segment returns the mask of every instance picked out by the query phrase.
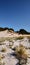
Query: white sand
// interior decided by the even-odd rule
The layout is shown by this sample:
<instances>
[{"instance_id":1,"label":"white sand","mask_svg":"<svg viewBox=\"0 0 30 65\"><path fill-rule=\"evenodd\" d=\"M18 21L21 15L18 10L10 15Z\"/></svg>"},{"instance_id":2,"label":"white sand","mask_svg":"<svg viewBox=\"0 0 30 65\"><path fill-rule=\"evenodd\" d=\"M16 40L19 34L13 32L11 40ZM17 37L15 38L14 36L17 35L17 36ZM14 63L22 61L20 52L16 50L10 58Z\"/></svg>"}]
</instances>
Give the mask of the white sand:
<instances>
[{"instance_id":1,"label":"white sand","mask_svg":"<svg viewBox=\"0 0 30 65\"><path fill-rule=\"evenodd\" d=\"M14 51L8 47L9 43L10 42L6 40L4 43L4 45L0 45L0 54L2 54L6 57L5 58L1 60L6 63L4 64L6 65L15 65L19 62L18 61L15 56L14 56L10 54L14 52ZM13 47L16 47L18 45L19 47L19 44L21 44L25 46L26 47L30 47L30 43L29 43L27 38L22 39L24 40L20 40L14 41L14 43ZM0 32L0 38L3 37L16 37L21 36L23 35L19 35L15 33L9 33L7 29L6 31L4 31ZM6 52L1 52L2 47L6 48ZM26 65L30 65L30 59L29 57ZM28 48L27 51L28 55L30 51ZM24 36L25 36L25 35L24 34ZM20 42L20 41L21 41L22 42Z\"/></svg>"}]
</instances>

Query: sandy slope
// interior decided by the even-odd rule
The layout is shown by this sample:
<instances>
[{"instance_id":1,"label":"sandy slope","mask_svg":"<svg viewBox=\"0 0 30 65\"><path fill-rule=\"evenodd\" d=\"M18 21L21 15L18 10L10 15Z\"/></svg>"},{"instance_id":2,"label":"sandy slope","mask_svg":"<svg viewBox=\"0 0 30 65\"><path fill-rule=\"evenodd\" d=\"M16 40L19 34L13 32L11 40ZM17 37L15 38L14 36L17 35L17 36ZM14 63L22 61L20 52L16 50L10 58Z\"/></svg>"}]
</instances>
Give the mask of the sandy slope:
<instances>
[{"instance_id":1,"label":"sandy slope","mask_svg":"<svg viewBox=\"0 0 30 65\"><path fill-rule=\"evenodd\" d=\"M1 31L0 33L0 37L14 37L18 36L18 34L9 32L8 30L4 31Z\"/></svg>"},{"instance_id":2,"label":"sandy slope","mask_svg":"<svg viewBox=\"0 0 30 65\"><path fill-rule=\"evenodd\" d=\"M7 30L3 31L0 32L0 37L17 37L22 36L27 37L25 36L30 36L30 35L22 35L14 32L12 33Z\"/></svg>"},{"instance_id":3,"label":"sandy slope","mask_svg":"<svg viewBox=\"0 0 30 65\"><path fill-rule=\"evenodd\" d=\"M2 59L2 62L5 62L5 65L15 65L19 62L18 61L15 56L11 55L14 51L8 47L9 43L9 41L5 40L4 43L4 45L0 45L0 54L2 54L6 57ZM29 46L30 48L30 43L29 43L27 38L22 39L24 40L18 40L14 41L14 43L13 47L19 46L19 44L21 44L28 48ZM9 33L7 29L6 31L4 31L0 32L0 38L3 37L14 37L23 36L21 35L19 35L15 33ZM2 47L6 48L6 52L1 52ZM27 63L26 65L30 65L30 58L28 58ZM30 53L30 49L27 49L27 53L29 54ZM22 35L25 36L26 38L27 35ZM29 34L29 36L30 36L30 35Z\"/></svg>"},{"instance_id":4,"label":"sandy slope","mask_svg":"<svg viewBox=\"0 0 30 65\"><path fill-rule=\"evenodd\" d=\"M3 45L3 47L6 47L7 51L5 52L0 52L1 55L2 53L5 57L3 60L2 58L2 62L5 62L5 65L16 65L18 61L13 55L11 55L14 51L9 48L5 45ZM2 48L2 45L1 47L0 48Z\"/></svg>"},{"instance_id":5,"label":"sandy slope","mask_svg":"<svg viewBox=\"0 0 30 65\"><path fill-rule=\"evenodd\" d=\"M19 62L18 61L15 56L14 56L11 54L15 52L13 50L8 47L10 46L7 46L7 40L5 44L6 45L0 45L0 54L2 54L6 57L2 59L2 62L5 62L5 65L15 65ZM18 40L14 42L14 46L18 46L16 45L20 44L20 40ZM27 58L27 64L25 65L30 65L30 58ZM5 48L6 48L6 52L1 52L2 47ZM23 43L25 41L28 43L29 45L28 41L26 41L27 39L24 38L21 42ZM27 49L27 53L29 53L30 51L29 49ZM25 47L25 42L24 45ZM8 43L9 43L9 42L8 41ZM27 45L26 46L27 48ZM29 47L29 46L28 45L28 47Z\"/></svg>"}]
</instances>

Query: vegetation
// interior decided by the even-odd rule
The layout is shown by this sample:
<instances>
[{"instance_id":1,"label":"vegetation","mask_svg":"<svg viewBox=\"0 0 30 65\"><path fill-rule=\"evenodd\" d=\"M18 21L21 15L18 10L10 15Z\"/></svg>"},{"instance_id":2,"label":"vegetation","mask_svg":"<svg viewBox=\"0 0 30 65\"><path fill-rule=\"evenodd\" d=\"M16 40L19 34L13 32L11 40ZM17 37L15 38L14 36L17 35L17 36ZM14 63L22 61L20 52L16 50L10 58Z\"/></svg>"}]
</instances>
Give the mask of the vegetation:
<instances>
[{"instance_id":1,"label":"vegetation","mask_svg":"<svg viewBox=\"0 0 30 65\"><path fill-rule=\"evenodd\" d=\"M25 37L21 36L20 37L16 37L15 40L21 40Z\"/></svg>"},{"instance_id":2,"label":"vegetation","mask_svg":"<svg viewBox=\"0 0 30 65\"><path fill-rule=\"evenodd\" d=\"M5 62L0 61L0 65L5 65Z\"/></svg>"},{"instance_id":3,"label":"vegetation","mask_svg":"<svg viewBox=\"0 0 30 65\"><path fill-rule=\"evenodd\" d=\"M27 57L26 48L25 50L24 46L20 45L22 46L17 47L19 46L17 46L15 51L16 57L19 61L19 65L21 64L24 63L28 62L27 61ZM23 62L21 61L24 60ZM26 62L24 62L24 61L25 61ZM21 62L22 62L22 63L21 63Z\"/></svg>"},{"instance_id":4,"label":"vegetation","mask_svg":"<svg viewBox=\"0 0 30 65\"><path fill-rule=\"evenodd\" d=\"M13 31L14 31L14 29L6 27L4 28L0 27L0 31L2 31L9 30L10 32L10 30Z\"/></svg>"},{"instance_id":5,"label":"vegetation","mask_svg":"<svg viewBox=\"0 0 30 65\"><path fill-rule=\"evenodd\" d=\"M19 34L30 34L30 32L25 31L27 30L21 29L19 31L15 31L13 30L15 29L6 27L4 28L0 27L0 31L3 31L8 30L10 32L15 32Z\"/></svg>"},{"instance_id":6,"label":"vegetation","mask_svg":"<svg viewBox=\"0 0 30 65\"><path fill-rule=\"evenodd\" d=\"M0 65L5 65L4 61L3 60L4 57L1 53L0 56Z\"/></svg>"},{"instance_id":7,"label":"vegetation","mask_svg":"<svg viewBox=\"0 0 30 65\"><path fill-rule=\"evenodd\" d=\"M2 48L1 52L6 52L6 48Z\"/></svg>"},{"instance_id":8,"label":"vegetation","mask_svg":"<svg viewBox=\"0 0 30 65\"><path fill-rule=\"evenodd\" d=\"M1 61L4 57L4 55L2 54L0 54L0 59Z\"/></svg>"},{"instance_id":9,"label":"vegetation","mask_svg":"<svg viewBox=\"0 0 30 65\"><path fill-rule=\"evenodd\" d=\"M2 37L1 39L0 37L0 42L2 42L6 40L11 41L13 41L14 38L6 37Z\"/></svg>"},{"instance_id":10,"label":"vegetation","mask_svg":"<svg viewBox=\"0 0 30 65\"><path fill-rule=\"evenodd\" d=\"M22 34L30 34L30 32L25 31L27 30L21 29L18 31L16 31L17 33Z\"/></svg>"},{"instance_id":11,"label":"vegetation","mask_svg":"<svg viewBox=\"0 0 30 65\"><path fill-rule=\"evenodd\" d=\"M12 48L13 44L12 40L9 44L9 48Z\"/></svg>"}]
</instances>

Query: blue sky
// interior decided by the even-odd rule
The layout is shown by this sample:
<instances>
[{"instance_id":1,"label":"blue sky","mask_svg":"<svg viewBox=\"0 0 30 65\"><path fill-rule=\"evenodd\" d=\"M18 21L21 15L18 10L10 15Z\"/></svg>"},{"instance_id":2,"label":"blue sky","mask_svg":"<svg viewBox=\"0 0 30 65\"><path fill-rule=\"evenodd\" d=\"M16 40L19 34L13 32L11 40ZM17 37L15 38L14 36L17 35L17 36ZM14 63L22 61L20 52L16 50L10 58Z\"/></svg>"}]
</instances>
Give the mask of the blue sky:
<instances>
[{"instance_id":1,"label":"blue sky","mask_svg":"<svg viewBox=\"0 0 30 65\"><path fill-rule=\"evenodd\" d=\"M15 29L13 30L18 30L22 28L28 31L30 31L30 0L0 0L0 27L7 27Z\"/></svg>"}]
</instances>

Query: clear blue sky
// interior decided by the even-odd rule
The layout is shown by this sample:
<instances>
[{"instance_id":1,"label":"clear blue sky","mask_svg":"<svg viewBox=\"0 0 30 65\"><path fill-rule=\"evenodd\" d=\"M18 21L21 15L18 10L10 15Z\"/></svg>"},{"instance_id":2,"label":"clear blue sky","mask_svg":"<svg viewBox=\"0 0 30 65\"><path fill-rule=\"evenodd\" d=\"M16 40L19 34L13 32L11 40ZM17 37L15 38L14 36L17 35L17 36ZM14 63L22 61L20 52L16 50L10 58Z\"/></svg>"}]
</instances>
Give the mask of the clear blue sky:
<instances>
[{"instance_id":1,"label":"clear blue sky","mask_svg":"<svg viewBox=\"0 0 30 65\"><path fill-rule=\"evenodd\" d=\"M0 0L0 27L7 27L14 28L14 30L18 30L22 28L28 31L30 31L30 0Z\"/></svg>"}]
</instances>

